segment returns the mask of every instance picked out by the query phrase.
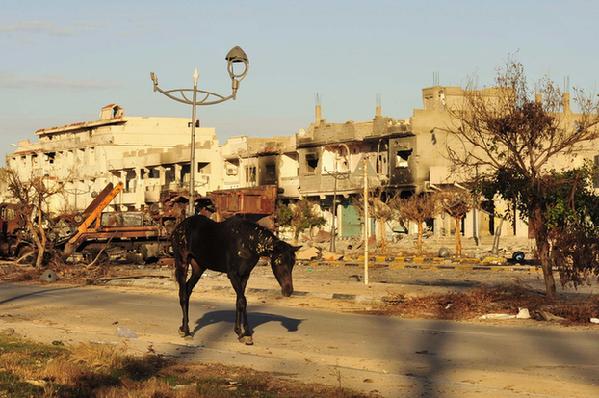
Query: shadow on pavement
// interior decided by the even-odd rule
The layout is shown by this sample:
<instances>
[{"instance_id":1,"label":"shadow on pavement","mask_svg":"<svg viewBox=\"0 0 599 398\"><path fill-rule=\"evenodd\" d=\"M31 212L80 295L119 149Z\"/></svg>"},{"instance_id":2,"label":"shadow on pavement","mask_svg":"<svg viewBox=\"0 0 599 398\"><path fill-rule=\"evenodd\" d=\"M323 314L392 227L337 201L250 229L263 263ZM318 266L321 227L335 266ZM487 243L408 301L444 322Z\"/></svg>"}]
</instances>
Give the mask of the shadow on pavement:
<instances>
[{"instance_id":1,"label":"shadow on pavement","mask_svg":"<svg viewBox=\"0 0 599 398\"><path fill-rule=\"evenodd\" d=\"M256 327L269 322L280 322L282 326L286 328L288 332L297 332L300 324L303 320L283 316L274 314L258 312L248 312L248 322L252 330ZM235 310L220 310L205 313L202 317L196 320L196 326L193 332L194 333L202 329L203 327L217 323L224 322L233 324L235 321Z\"/></svg>"},{"instance_id":2,"label":"shadow on pavement","mask_svg":"<svg viewBox=\"0 0 599 398\"><path fill-rule=\"evenodd\" d=\"M69 287L64 287L38 290L31 292L4 299L0 301L0 305L15 301L26 298L34 296L42 295L45 293L63 290L67 290L72 289L79 287L80 286L71 286Z\"/></svg>"}]
</instances>

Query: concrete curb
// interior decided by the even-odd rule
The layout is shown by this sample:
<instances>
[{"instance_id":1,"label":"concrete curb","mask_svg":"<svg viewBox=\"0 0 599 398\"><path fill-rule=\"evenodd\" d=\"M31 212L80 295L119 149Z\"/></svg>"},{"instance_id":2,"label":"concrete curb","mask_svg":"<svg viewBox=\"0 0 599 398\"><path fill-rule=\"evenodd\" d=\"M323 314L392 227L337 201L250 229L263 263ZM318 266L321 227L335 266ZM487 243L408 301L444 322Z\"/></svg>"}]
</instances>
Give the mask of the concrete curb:
<instances>
[{"instance_id":1,"label":"concrete curb","mask_svg":"<svg viewBox=\"0 0 599 398\"><path fill-rule=\"evenodd\" d=\"M163 289L174 291L178 288L175 281L165 278L119 278L100 281L95 285L117 286L124 287L139 287ZM292 297L306 297L348 302L363 303L369 303L380 301L383 297L374 297L362 295L338 293L310 292L306 291L294 291ZM275 296L280 295L280 289L254 288L247 288L246 293L257 294L265 294ZM234 292L231 286L226 285L198 286L198 291L221 291L225 290L233 294Z\"/></svg>"},{"instance_id":2,"label":"concrete curb","mask_svg":"<svg viewBox=\"0 0 599 398\"><path fill-rule=\"evenodd\" d=\"M432 258L403 257L387 258L379 256L369 258L369 268L374 269L380 268L397 269L445 270L474 271L517 272L539 273L542 272L541 268L536 266L514 265L508 264L506 259L502 258L492 258L488 257L483 259L464 258L456 261L449 261L445 258L436 257ZM363 267L364 257L359 257L353 259L334 261L320 260L298 261L299 264L310 266Z\"/></svg>"}]
</instances>

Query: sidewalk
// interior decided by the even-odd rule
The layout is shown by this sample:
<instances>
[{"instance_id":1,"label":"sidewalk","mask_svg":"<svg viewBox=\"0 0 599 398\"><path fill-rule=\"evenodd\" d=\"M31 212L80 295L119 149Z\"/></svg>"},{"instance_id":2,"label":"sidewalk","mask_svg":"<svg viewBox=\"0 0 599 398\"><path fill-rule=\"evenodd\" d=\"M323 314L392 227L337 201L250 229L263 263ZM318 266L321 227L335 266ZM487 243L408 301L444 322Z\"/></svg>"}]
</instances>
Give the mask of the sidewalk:
<instances>
[{"instance_id":1,"label":"sidewalk","mask_svg":"<svg viewBox=\"0 0 599 398\"><path fill-rule=\"evenodd\" d=\"M293 270L294 290L293 298L312 298L337 301L338 302L368 304L381 302L382 298L390 294L400 294L409 297L468 290L485 284L506 283L519 281L536 286L540 281L537 273L527 273L474 271L470 268L450 267L410 267L402 268L373 266L369 271L369 285L363 283L364 268L356 263L343 266L319 261L306 264L297 264ZM96 285L125 286L168 290L176 294L178 288L173 275L173 269L169 267L156 268L143 267L127 273L131 276L96 281ZM270 266L257 266L253 271L248 282L247 295L266 299L281 298L280 288L273 275ZM226 275L210 271L206 271L194 290L194 294L200 293L233 296L234 292Z\"/></svg>"},{"instance_id":2,"label":"sidewalk","mask_svg":"<svg viewBox=\"0 0 599 398\"><path fill-rule=\"evenodd\" d=\"M356 279L348 281L326 281L310 279L302 277L294 277L294 286L295 290L292 296L297 298L304 297L360 303L371 303L380 302L383 297L399 290L400 285L376 282L370 282L368 286ZM176 281L170 275L170 269L163 272L156 272L152 275L115 278L97 281L98 285L133 287L163 289L176 292L178 288ZM235 293L226 275L206 271L194 289L194 294L201 293L211 293L224 294L233 297ZM248 296L257 295L272 297L281 296L281 290L274 276L254 271L250 278L246 292Z\"/></svg>"}]
</instances>

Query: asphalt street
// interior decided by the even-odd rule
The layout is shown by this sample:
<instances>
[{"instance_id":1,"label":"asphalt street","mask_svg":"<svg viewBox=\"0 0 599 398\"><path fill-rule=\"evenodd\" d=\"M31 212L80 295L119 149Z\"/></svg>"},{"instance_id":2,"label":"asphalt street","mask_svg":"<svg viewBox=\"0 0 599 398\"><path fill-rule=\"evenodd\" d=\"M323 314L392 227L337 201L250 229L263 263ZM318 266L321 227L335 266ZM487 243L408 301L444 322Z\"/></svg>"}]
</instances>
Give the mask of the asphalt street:
<instances>
[{"instance_id":1,"label":"asphalt street","mask_svg":"<svg viewBox=\"0 0 599 398\"><path fill-rule=\"evenodd\" d=\"M124 339L116 331L133 331L138 336L127 339L130 349L142 352L150 345L158 352L186 359L252 367L303 381L342 385L366 391L375 390L386 396L467 397L483 396L504 397L586 397L599 396L599 331L591 329L571 329L539 326L532 321L486 324L428 320L406 320L395 317L355 314L285 306L283 297L265 303L248 300L249 321L254 330L254 346L241 345L233 332L234 300L229 296L216 300L207 300L198 295L191 296L190 325L195 334L192 339L183 339L176 334L181 318L176 293L134 290L119 288L0 283L0 329L11 328L30 337L49 341L59 338L68 343L91 341L118 343Z\"/></svg>"}]
</instances>

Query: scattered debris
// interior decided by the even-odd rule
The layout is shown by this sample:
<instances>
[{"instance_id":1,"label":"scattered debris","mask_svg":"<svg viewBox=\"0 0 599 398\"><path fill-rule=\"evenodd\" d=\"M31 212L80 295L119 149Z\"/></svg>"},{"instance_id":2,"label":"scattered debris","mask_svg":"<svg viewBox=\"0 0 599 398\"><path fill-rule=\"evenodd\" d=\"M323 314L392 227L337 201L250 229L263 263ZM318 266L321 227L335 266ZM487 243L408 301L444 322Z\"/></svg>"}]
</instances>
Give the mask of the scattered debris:
<instances>
[{"instance_id":1,"label":"scattered debris","mask_svg":"<svg viewBox=\"0 0 599 398\"><path fill-rule=\"evenodd\" d=\"M322 243L329 242L331 238L331 234L328 232L322 229L320 229L314 236L312 239L313 242L318 243Z\"/></svg>"},{"instance_id":2,"label":"scattered debris","mask_svg":"<svg viewBox=\"0 0 599 398\"><path fill-rule=\"evenodd\" d=\"M300 250L296 253L296 260L311 260L318 257L320 255L320 251L317 248L313 247L312 247Z\"/></svg>"},{"instance_id":3,"label":"scattered debris","mask_svg":"<svg viewBox=\"0 0 599 398\"><path fill-rule=\"evenodd\" d=\"M516 316L517 319L530 319L531 317L528 308L520 308L519 306L519 310L517 315Z\"/></svg>"},{"instance_id":4,"label":"scattered debris","mask_svg":"<svg viewBox=\"0 0 599 398\"><path fill-rule=\"evenodd\" d=\"M512 319L516 318L516 315L512 315L504 313L491 313L483 315L478 319L487 320L503 320Z\"/></svg>"},{"instance_id":5,"label":"scattered debris","mask_svg":"<svg viewBox=\"0 0 599 398\"><path fill-rule=\"evenodd\" d=\"M438 252L438 256L444 258L448 257L452 254L451 253L449 249L445 247L441 247Z\"/></svg>"},{"instance_id":6,"label":"scattered debris","mask_svg":"<svg viewBox=\"0 0 599 398\"><path fill-rule=\"evenodd\" d=\"M49 282L54 282L58 280L58 275L52 270L46 270L39 276L40 281Z\"/></svg>"},{"instance_id":7,"label":"scattered debris","mask_svg":"<svg viewBox=\"0 0 599 398\"><path fill-rule=\"evenodd\" d=\"M491 286L485 285L463 292L454 292L411 297L407 297L403 294L391 294L383 299L383 303L372 312L399 315L403 317L436 319L459 320L477 319L484 314L515 314L526 315L522 309L527 309L532 319L542 321L546 320L538 313L538 309L549 312L574 324L588 324L590 318L599 318L599 295L563 295L555 299L549 299L542 293L518 284Z\"/></svg>"},{"instance_id":8,"label":"scattered debris","mask_svg":"<svg viewBox=\"0 0 599 398\"><path fill-rule=\"evenodd\" d=\"M564 321L567 319L560 316L555 315L550 312L545 310L540 309L536 311L536 313L541 319L545 321Z\"/></svg>"},{"instance_id":9,"label":"scattered debris","mask_svg":"<svg viewBox=\"0 0 599 398\"><path fill-rule=\"evenodd\" d=\"M116 332L117 336L127 338L134 338L132 339L138 338L138 335L132 330L124 326L117 326L117 328Z\"/></svg>"},{"instance_id":10,"label":"scattered debris","mask_svg":"<svg viewBox=\"0 0 599 398\"><path fill-rule=\"evenodd\" d=\"M323 260L328 261L337 261L342 259L343 258L343 254L332 252L330 252L326 251L322 253L322 256Z\"/></svg>"},{"instance_id":11,"label":"scattered debris","mask_svg":"<svg viewBox=\"0 0 599 398\"><path fill-rule=\"evenodd\" d=\"M595 324L599 324L599 318L590 318L590 322Z\"/></svg>"}]
</instances>

